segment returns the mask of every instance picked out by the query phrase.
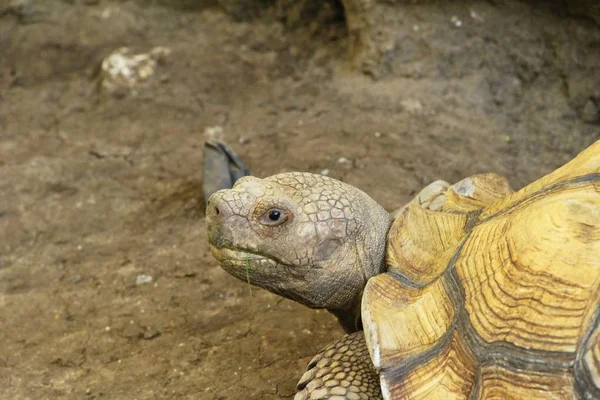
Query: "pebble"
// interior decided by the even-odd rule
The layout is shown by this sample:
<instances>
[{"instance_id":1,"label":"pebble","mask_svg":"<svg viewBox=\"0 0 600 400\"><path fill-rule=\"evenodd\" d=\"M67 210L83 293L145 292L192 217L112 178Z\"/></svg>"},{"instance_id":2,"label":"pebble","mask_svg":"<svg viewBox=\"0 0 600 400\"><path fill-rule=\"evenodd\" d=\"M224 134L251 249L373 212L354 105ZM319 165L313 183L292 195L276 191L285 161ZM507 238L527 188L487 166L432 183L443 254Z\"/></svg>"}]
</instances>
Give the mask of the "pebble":
<instances>
[{"instance_id":1,"label":"pebble","mask_svg":"<svg viewBox=\"0 0 600 400\"><path fill-rule=\"evenodd\" d=\"M153 278L154 277L147 275L141 274L136 277L136 285L140 285L145 284L152 282Z\"/></svg>"},{"instance_id":2,"label":"pebble","mask_svg":"<svg viewBox=\"0 0 600 400\"><path fill-rule=\"evenodd\" d=\"M142 82L154 75L157 69L158 65L166 59L170 53L170 49L165 47L158 46L151 49L148 53L134 54L132 50L126 47L122 47L118 49L104 59L101 64L101 89L113 94L116 98L121 97L128 91L133 95L136 95L136 87Z\"/></svg>"},{"instance_id":3,"label":"pebble","mask_svg":"<svg viewBox=\"0 0 600 400\"><path fill-rule=\"evenodd\" d=\"M470 14L471 18L472 18L477 21L482 22L484 21L484 18L478 14L478 13L473 10L470 10Z\"/></svg>"},{"instance_id":4,"label":"pebble","mask_svg":"<svg viewBox=\"0 0 600 400\"><path fill-rule=\"evenodd\" d=\"M106 20L107 19L111 17L112 11L110 7L108 7L104 9L101 14L101 18Z\"/></svg>"},{"instance_id":5,"label":"pebble","mask_svg":"<svg viewBox=\"0 0 600 400\"><path fill-rule=\"evenodd\" d=\"M211 139L221 140L222 138L223 132L223 128L220 126L213 126L211 127L206 127L204 131L205 138L210 140Z\"/></svg>"},{"instance_id":6,"label":"pebble","mask_svg":"<svg viewBox=\"0 0 600 400\"><path fill-rule=\"evenodd\" d=\"M146 340L150 340L155 338L161 335L161 332L154 328L149 328L144 332L143 337Z\"/></svg>"}]
</instances>

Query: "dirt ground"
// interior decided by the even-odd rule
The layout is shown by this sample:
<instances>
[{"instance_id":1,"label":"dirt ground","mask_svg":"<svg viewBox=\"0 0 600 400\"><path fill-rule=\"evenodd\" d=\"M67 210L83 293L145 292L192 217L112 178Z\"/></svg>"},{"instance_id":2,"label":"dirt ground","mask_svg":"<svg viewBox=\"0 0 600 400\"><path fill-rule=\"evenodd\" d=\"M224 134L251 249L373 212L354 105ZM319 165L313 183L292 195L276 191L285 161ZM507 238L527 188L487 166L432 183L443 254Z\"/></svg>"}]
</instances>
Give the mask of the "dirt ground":
<instances>
[{"instance_id":1,"label":"dirt ground","mask_svg":"<svg viewBox=\"0 0 600 400\"><path fill-rule=\"evenodd\" d=\"M305 308L235 280L220 269L208 250L204 224L202 190L203 143L207 132L217 132L236 149L257 177L292 170L323 172L362 188L390 210L408 201L417 190L435 179L455 181L477 172L496 172L507 176L516 189L556 168L600 136L600 25L592 17L543 2L430 2L396 5L397 33L378 80L353 69L342 10L331 1L313 14L305 12L293 23L275 9L243 22L216 8L184 10L127 2L0 1L0 399L277 399L293 397L295 385L313 354L343 333L329 314ZM172 50L153 76L132 92L111 95L98 90L100 60L123 45L143 53L158 45Z\"/></svg>"}]
</instances>

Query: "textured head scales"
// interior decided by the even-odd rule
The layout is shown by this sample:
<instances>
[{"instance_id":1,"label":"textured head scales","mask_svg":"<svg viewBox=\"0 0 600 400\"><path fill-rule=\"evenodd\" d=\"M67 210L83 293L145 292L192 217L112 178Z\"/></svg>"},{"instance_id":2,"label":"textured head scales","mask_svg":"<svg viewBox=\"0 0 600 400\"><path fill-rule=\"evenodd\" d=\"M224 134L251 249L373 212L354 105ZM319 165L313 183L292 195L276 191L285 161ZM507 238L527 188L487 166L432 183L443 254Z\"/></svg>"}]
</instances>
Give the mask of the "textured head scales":
<instances>
[{"instance_id":1,"label":"textured head scales","mask_svg":"<svg viewBox=\"0 0 600 400\"><path fill-rule=\"evenodd\" d=\"M390 218L386 211L363 192L342 182L323 176L306 173L285 173L262 179L247 177L240 179L231 190L220 191L211 196L207 209L207 225L212 251L225 270L237 277L314 308L326 308L335 312L349 312L354 319L358 310L362 290L368 279L385 269L385 244Z\"/></svg>"}]
</instances>

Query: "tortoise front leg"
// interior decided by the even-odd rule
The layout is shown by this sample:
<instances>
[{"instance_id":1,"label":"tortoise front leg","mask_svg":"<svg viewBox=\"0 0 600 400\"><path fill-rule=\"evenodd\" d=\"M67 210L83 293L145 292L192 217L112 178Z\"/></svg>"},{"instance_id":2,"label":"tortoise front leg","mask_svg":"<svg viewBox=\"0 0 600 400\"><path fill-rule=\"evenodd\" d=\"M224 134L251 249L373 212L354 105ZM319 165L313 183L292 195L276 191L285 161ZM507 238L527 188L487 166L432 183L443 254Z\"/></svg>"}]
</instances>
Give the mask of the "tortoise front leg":
<instances>
[{"instance_id":1,"label":"tortoise front leg","mask_svg":"<svg viewBox=\"0 0 600 400\"><path fill-rule=\"evenodd\" d=\"M322 350L312 359L297 386L298 392L293 400L321 399L342 400L377 399L382 399L381 394L378 374L374 368L366 345L363 331L345 335L339 340L329 345Z\"/></svg>"}]
</instances>

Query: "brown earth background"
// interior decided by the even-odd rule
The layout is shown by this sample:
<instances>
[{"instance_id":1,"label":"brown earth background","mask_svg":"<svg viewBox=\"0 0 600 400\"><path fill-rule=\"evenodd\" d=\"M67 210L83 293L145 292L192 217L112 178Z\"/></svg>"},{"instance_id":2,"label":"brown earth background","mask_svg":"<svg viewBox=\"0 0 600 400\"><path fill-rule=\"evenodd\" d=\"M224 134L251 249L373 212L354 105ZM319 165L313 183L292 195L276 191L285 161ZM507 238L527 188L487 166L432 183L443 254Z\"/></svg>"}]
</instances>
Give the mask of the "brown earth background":
<instances>
[{"instance_id":1,"label":"brown earth background","mask_svg":"<svg viewBox=\"0 0 600 400\"><path fill-rule=\"evenodd\" d=\"M559 166L600 136L600 21L597 1L470 1L272 0L120 2L116 1L0 0L0 399L280 399L293 397L295 384L312 355L343 333L329 314L305 308L235 280L220 269L207 248L202 193L203 142L214 131L234 147L257 177L293 170L323 172L361 188L390 210L405 203L421 188L437 178L453 182L478 172L494 172L506 175L516 189ZM101 60L124 45L141 54L159 45L171 50L152 76L133 91L108 94L100 90ZM152 277L149 283L136 282L141 274Z\"/></svg>"}]
</instances>

